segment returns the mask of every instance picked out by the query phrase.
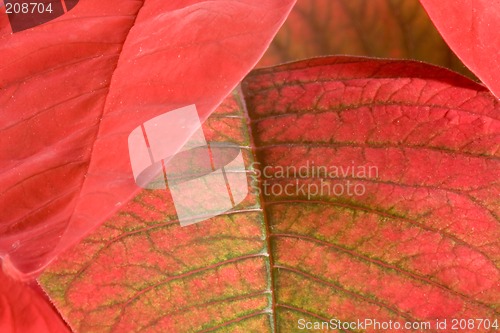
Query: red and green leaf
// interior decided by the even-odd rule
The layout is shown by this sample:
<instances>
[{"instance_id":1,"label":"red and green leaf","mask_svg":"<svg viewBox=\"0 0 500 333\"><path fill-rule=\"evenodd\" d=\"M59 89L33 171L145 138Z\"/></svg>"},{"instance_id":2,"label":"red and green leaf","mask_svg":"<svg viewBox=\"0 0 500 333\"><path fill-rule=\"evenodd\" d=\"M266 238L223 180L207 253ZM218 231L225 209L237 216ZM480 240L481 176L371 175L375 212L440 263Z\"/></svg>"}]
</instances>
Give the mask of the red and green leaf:
<instances>
[{"instance_id":1,"label":"red and green leaf","mask_svg":"<svg viewBox=\"0 0 500 333\"><path fill-rule=\"evenodd\" d=\"M49 23L13 34L4 10L0 5L0 92L1 114L0 193L2 216L0 247L3 270L19 278L29 278L107 218L107 222L52 264L39 280L74 331L277 331L296 331L298 318L348 321L365 318L419 321L455 318L499 318L499 228L498 101L481 86L444 70L417 63L349 58L321 59L253 72L243 83L243 92L231 95L203 127L209 140L233 142L243 147L251 193L236 210L186 228L179 227L169 191L139 191L129 171L126 135L144 120L186 104L196 104L203 120L252 67L289 11L293 1L236 1L201 2L193 0L103 2L88 0ZM463 71L416 1L301 1L261 64L332 53L415 58ZM445 12L441 3L421 0L442 34L465 63L498 95L493 77L498 70L497 2L464 2ZM363 195L258 195L258 171L251 166L255 160L264 166L300 167L312 162L318 165L377 166L377 175L368 179L320 177L266 179L278 188L354 182L368 189ZM1 276L1 331L68 331L39 289ZM204 204L204 193L190 193L194 203Z\"/></svg>"},{"instance_id":2,"label":"red and green leaf","mask_svg":"<svg viewBox=\"0 0 500 333\"><path fill-rule=\"evenodd\" d=\"M296 331L298 319L355 321L364 318L399 321L430 321L455 318L498 318L500 293L500 226L499 103L485 88L463 77L440 68L410 61L386 61L347 57L316 59L252 72L242 84L246 110L238 93L233 95L205 122L205 132L209 140L233 141L245 151L250 195L235 210L195 225L179 227L169 191L143 191L88 237L53 263L39 280L74 331L167 331L171 332L210 331L247 332ZM273 184L307 186L351 182L363 185L366 191L360 196L318 194L308 197L301 193L256 196L257 170L252 168L254 160L264 167L339 166L377 166L377 174L359 178L353 175L265 179ZM193 193L193 200L203 202L205 193ZM247 115L251 130L246 129Z\"/></svg>"},{"instance_id":3,"label":"red and green leaf","mask_svg":"<svg viewBox=\"0 0 500 333\"><path fill-rule=\"evenodd\" d=\"M41 278L65 318L75 331L111 331L158 330L172 332L185 332L226 325L243 328L255 327L255 331L265 331L269 324L269 309L272 303L269 277L269 266L264 219L259 200L255 194L249 195L236 211L218 216L206 222L183 228L179 226L172 200L168 191L143 190L138 196L94 233L80 243L51 270ZM230 141L243 147L247 164L251 163L252 156L245 116L236 95L232 95L209 119L204 127L208 141ZM204 201L204 193L193 193L192 197L195 203Z\"/></svg>"}]
</instances>

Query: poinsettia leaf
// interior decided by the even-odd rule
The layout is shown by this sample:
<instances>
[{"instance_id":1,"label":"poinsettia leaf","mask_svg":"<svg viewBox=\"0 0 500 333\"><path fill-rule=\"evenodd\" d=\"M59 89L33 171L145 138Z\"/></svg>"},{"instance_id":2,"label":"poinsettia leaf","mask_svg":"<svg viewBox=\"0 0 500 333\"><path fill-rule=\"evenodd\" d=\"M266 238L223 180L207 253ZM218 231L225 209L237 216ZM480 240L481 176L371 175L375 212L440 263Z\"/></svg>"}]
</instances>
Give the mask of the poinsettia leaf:
<instances>
[{"instance_id":1,"label":"poinsettia leaf","mask_svg":"<svg viewBox=\"0 0 500 333\"><path fill-rule=\"evenodd\" d=\"M290 10L295 0L196 1L192 0L160 1L115 0L111 1L90 0L81 2L66 14L37 27L12 34L9 21L0 14L0 51L3 55L0 70L1 135L0 206L3 216L0 232L0 254L3 258L4 270L14 277L28 278L42 269L60 252L77 241L138 192L131 170L127 146L127 137L132 130L151 118L181 106L195 104L203 121L258 60Z\"/></svg>"},{"instance_id":2,"label":"poinsettia leaf","mask_svg":"<svg viewBox=\"0 0 500 333\"><path fill-rule=\"evenodd\" d=\"M268 254L263 213L256 193L250 189L251 194L231 213L226 213L204 222L186 227L179 227L171 194L168 190L144 190L112 218L51 266L41 279L64 317L75 331L131 331L146 329L168 332L183 332L221 326L254 328L256 332L264 332L269 324L271 300L271 293L268 279ZM249 137L246 126L246 120L238 95L234 94L228 97L222 105L212 114L204 126L207 141L222 141L234 143L242 147L247 166L251 163L252 157ZM194 205L202 205L210 195L196 192L190 194Z\"/></svg>"},{"instance_id":3,"label":"poinsettia leaf","mask_svg":"<svg viewBox=\"0 0 500 333\"><path fill-rule=\"evenodd\" d=\"M8 333L67 333L71 332L55 310L48 301L46 296L39 286L35 284L26 284L22 282L16 281L5 275L0 269L0 331Z\"/></svg>"},{"instance_id":4,"label":"poinsettia leaf","mask_svg":"<svg viewBox=\"0 0 500 333\"><path fill-rule=\"evenodd\" d=\"M299 332L298 320L315 321L334 318L346 322L369 319L398 322L428 322L456 318L497 319L500 295L499 199L500 185L498 101L482 86L451 71L417 62L330 56L252 72L243 82L246 112L235 93L208 119L204 129L209 141L229 141L242 146L247 167L249 195L235 210L187 227L180 227L169 190L145 190L87 238L50 265L38 280L75 331L134 331L205 332L217 330L235 332ZM195 205L203 205L210 193L189 193ZM375 327L367 327L366 332L380 332ZM250 134L245 126L248 111Z\"/></svg>"},{"instance_id":5,"label":"poinsettia leaf","mask_svg":"<svg viewBox=\"0 0 500 333\"><path fill-rule=\"evenodd\" d=\"M358 0L299 0L259 64L263 66L269 66L287 61L291 61L318 56L341 54L388 58L397 58L421 60L452 69L466 75L474 77L453 53L439 34L422 7L418 0L397 1L393 0L372 0L368 1Z\"/></svg>"},{"instance_id":6,"label":"poinsettia leaf","mask_svg":"<svg viewBox=\"0 0 500 333\"><path fill-rule=\"evenodd\" d=\"M500 57L499 53L500 45L500 4L500 0L465 0L455 1L452 6L443 1L433 0L420 0L433 22L448 44L458 56L482 81L500 99L500 84L498 78L500 74Z\"/></svg>"}]
</instances>

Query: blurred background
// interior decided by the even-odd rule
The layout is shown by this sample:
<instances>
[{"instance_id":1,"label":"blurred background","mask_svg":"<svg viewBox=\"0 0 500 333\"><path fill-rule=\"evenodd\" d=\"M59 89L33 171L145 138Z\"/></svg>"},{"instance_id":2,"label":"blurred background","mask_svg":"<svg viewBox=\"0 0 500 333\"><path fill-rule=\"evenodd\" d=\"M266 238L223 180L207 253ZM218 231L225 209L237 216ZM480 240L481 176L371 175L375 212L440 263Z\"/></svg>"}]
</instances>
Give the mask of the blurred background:
<instances>
[{"instance_id":1,"label":"blurred background","mask_svg":"<svg viewBox=\"0 0 500 333\"><path fill-rule=\"evenodd\" d=\"M415 59L448 68L478 81L476 77L470 72L448 47L436 29L418 0L299 0L296 5L264 56L259 63L257 67L265 67L287 62L311 57L327 55L353 55L386 58Z\"/></svg>"}]
</instances>

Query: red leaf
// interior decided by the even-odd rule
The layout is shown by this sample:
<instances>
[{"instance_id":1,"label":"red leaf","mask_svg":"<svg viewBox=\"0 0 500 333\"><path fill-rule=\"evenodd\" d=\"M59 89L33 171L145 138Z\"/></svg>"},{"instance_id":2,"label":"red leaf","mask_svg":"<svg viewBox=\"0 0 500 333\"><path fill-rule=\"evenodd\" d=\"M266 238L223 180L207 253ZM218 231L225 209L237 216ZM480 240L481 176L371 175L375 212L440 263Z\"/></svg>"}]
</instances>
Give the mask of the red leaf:
<instances>
[{"instance_id":1,"label":"red leaf","mask_svg":"<svg viewBox=\"0 0 500 333\"><path fill-rule=\"evenodd\" d=\"M436 319L449 321L448 327L439 332L452 332L451 318L481 318L493 321L497 319L500 295L500 227L497 219L500 214L499 103L483 86L442 68L409 61L387 61L348 57L315 59L252 72L242 83L256 152L253 157L241 103L230 99L208 119L205 129L209 141L231 141L244 148L248 167L255 159L261 164L260 188L255 182L256 169L247 167L251 194L235 210L183 229L178 223L169 191L143 191L106 223L47 268L39 281L75 331L103 330L108 332L141 330L181 332L222 330L240 332L288 332L297 331L299 318L311 321L337 319L350 322L369 318L400 323L407 321L429 322L434 332ZM312 173L311 165L328 167L377 166L377 172L360 175ZM331 192L338 183L346 188L348 181L365 189L362 194L301 192L299 188L327 183ZM308 166L306 174L278 175L277 171ZM191 193L194 204L204 204L204 193ZM476 325L470 332L492 331ZM383 330L368 326L366 332L379 332ZM262 197L257 196L257 189L264 192Z\"/></svg>"},{"instance_id":2,"label":"red leaf","mask_svg":"<svg viewBox=\"0 0 500 333\"><path fill-rule=\"evenodd\" d=\"M454 1L452 5L445 1L437 0L420 0L433 22L448 44L458 56L490 89L496 97L500 99L500 83L498 79L500 72L500 0L466 0Z\"/></svg>"},{"instance_id":3,"label":"red leaf","mask_svg":"<svg viewBox=\"0 0 500 333\"><path fill-rule=\"evenodd\" d=\"M71 332L48 301L44 293L38 285L28 285L14 280L7 276L0 269L0 331L7 333L67 333Z\"/></svg>"},{"instance_id":4,"label":"red leaf","mask_svg":"<svg viewBox=\"0 0 500 333\"><path fill-rule=\"evenodd\" d=\"M78 240L139 191L131 174L127 145L127 134L146 120L180 106L195 104L203 121L256 63L291 8L293 0L196 1L192 0L111 1L89 0L81 2L67 14L45 24L12 35L5 14L0 14L0 51L3 57L0 72L1 133L0 202L3 219L0 229L0 253L4 260L4 268L10 275L25 278L40 271L59 253Z\"/></svg>"}]
</instances>

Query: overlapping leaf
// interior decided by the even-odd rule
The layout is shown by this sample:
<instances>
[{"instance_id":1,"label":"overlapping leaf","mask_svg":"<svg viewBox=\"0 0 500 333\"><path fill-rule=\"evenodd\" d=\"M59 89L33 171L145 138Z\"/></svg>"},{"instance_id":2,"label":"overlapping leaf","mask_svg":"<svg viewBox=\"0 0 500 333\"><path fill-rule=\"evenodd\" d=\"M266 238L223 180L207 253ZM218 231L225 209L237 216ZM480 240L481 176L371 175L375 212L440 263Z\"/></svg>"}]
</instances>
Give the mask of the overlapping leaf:
<instances>
[{"instance_id":1,"label":"overlapping leaf","mask_svg":"<svg viewBox=\"0 0 500 333\"><path fill-rule=\"evenodd\" d=\"M268 280L269 266L264 219L255 191L250 188L251 195L234 211L182 229L178 223L170 192L145 190L93 234L79 244L52 269L42 277L45 288L49 290L63 316L76 332L95 331L127 332L142 330L146 331L183 332L221 327L245 331L249 329L262 332L269 328L271 309L271 287ZM220 141L236 143L242 147L247 165L251 163L252 157L249 138L246 127L246 120L236 96L231 96L209 119L205 126L207 141ZM202 193L191 193L193 205L201 205L209 195Z\"/></svg>"},{"instance_id":2,"label":"overlapping leaf","mask_svg":"<svg viewBox=\"0 0 500 333\"><path fill-rule=\"evenodd\" d=\"M144 191L74 249L66 253L43 274L39 280L75 331L168 331L289 332L298 330L298 320L316 321L334 318L344 321L372 318L381 321L413 321L434 323L436 319L467 318L498 319L500 292L499 202L500 184L498 101L482 86L450 72L424 64L404 61L382 61L344 57L316 59L253 72L243 83L253 140L248 137L244 116L234 96L206 123L205 132L210 141L233 141L244 147L247 166L259 161L260 169L249 168L248 177L251 194L236 210L185 228L179 227L168 191ZM327 173L311 166L339 169L377 167L374 173ZM306 174L265 175L262 171L279 170L287 167L306 167ZM355 195L338 192L348 182L365 190ZM260 170L260 198L256 196L255 176ZM192 193L193 203L204 201L204 193ZM253 141L255 156L249 153ZM485 329L470 329L476 332L489 331Z\"/></svg>"},{"instance_id":3,"label":"overlapping leaf","mask_svg":"<svg viewBox=\"0 0 500 333\"><path fill-rule=\"evenodd\" d=\"M78 240L136 194L137 187L131 174L127 146L127 134L146 120L181 106L196 104L201 118L205 119L258 60L289 11L294 1L271 0L207 1L184 0L166 1L146 0L110 1L90 0L82 2L67 14L36 28L12 34L5 16L0 14L0 50L2 57L0 68L1 139L0 166L0 209L2 213L0 248L4 270L19 278L28 278L42 269L60 252Z\"/></svg>"}]
</instances>

